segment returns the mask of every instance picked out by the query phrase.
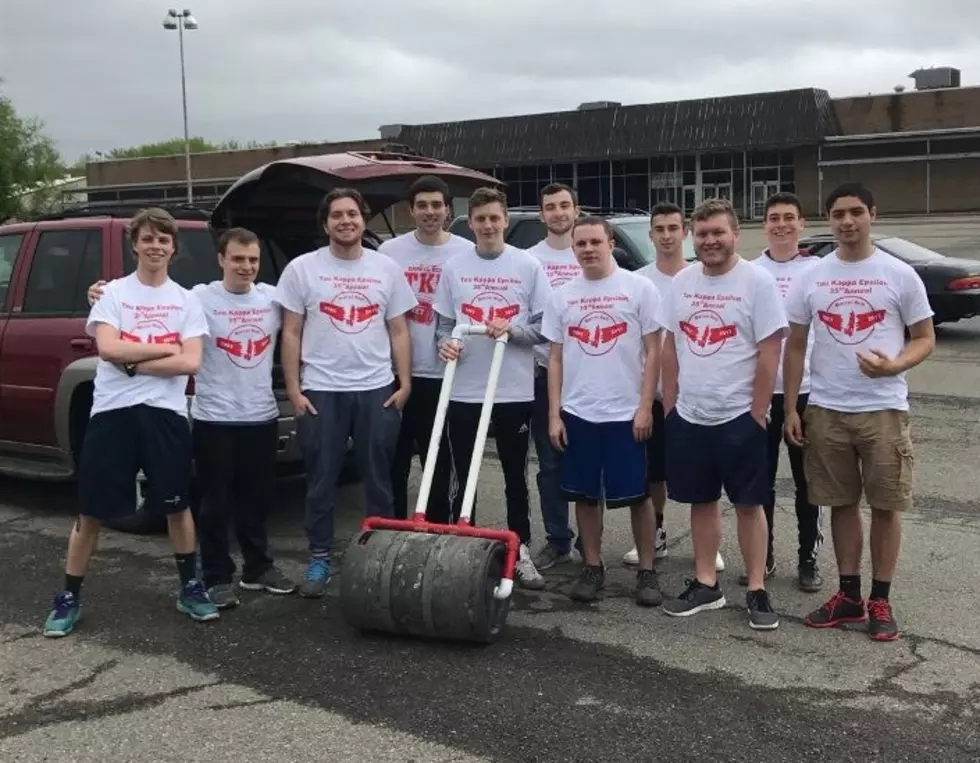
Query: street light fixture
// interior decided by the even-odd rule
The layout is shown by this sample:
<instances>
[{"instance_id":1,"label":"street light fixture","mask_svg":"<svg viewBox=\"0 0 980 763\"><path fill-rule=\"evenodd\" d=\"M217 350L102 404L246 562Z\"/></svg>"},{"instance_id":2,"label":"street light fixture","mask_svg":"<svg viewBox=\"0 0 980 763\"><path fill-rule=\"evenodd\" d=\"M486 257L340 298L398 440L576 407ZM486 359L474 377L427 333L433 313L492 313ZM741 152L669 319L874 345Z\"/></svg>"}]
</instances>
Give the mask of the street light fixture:
<instances>
[{"instance_id":1,"label":"street light fixture","mask_svg":"<svg viewBox=\"0 0 980 763\"><path fill-rule=\"evenodd\" d=\"M190 9L184 9L179 12L175 9L169 9L163 23L164 30L177 30L179 38L183 113L185 168L187 191L187 200L189 204L193 202L190 148L188 128L187 105L183 30L198 30L198 24L192 15Z\"/></svg>"}]
</instances>

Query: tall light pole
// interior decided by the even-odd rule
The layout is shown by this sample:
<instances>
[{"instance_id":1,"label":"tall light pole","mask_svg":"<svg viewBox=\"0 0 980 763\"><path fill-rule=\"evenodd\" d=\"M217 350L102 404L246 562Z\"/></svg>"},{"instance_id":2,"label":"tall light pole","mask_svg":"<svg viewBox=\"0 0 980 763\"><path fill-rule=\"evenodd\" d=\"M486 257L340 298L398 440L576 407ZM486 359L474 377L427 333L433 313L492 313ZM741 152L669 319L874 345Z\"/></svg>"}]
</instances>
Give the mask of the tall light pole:
<instances>
[{"instance_id":1,"label":"tall light pole","mask_svg":"<svg viewBox=\"0 0 980 763\"><path fill-rule=\"evenodd\" d=\"M189 204L193 202L191 163L188 123L186 85L184 49L183 34L185 30L197 30L198 24L192 15L190 9L183 9L180 13L175 9L169 9L163 25L166 30L177 30L179 38L183 115L185 170L187 189L187 200Z\"/></svg>"}]
</instances>

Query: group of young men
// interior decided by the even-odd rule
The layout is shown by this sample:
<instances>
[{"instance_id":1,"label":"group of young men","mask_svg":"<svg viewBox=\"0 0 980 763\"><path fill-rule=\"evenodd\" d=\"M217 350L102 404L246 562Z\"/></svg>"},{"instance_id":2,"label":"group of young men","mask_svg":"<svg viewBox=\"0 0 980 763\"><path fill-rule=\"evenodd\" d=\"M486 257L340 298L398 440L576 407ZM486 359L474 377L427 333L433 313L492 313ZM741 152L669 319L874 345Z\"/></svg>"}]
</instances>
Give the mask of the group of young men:
<instances>
[{"instance_id":1,"label":"group of young men","mask_svg":"<svg viewBox=\"0 0 980 763\"><path fill-rule=\"evenodd\" d=\"M901 539L897 514L912 501L905 370L924 360L934 343L928 300L915 271L875 249L869 235L875 203L862 186L842 186L827 198L827 213L840 248L820 261L796 250L804 216L797 198L781 193L767 202L765 228L771 246L752 262L737 255L738 219L727 200L706 200L690 217L698 263L682 259L687 228L681 208L663 203L652 209L650 235L657 257L635 274L616 265L613 228L601 217L581 217L574 189L555 183L540 191L546 238L527 252L506 244L507 199L499 189L479 188L467 202L474 243L445 231L452 201L445 182L428 176L414 183L407 198L417 227L370 252L361 243L369 213L358 191L338 188L325 196L318 215L330 244L291 260L274 288L255 283L261 246L253 232L233 228L218 243L223 280L186 291L166 277L177 243L177 225L163 210L146 210L130 226L137 271L112 283L93 285L89 328L100 354L93 409L80 458L79 517L71 534L64 585L43 629L47 636L67 636L79 620L81 584L103 520L132 512L132 485L140 467L147 477L146 511L166 513L182 585L176 606L195 620L209 620L237 602L227 536L234 523L244 561L240 587L285 594L297 587L276 568L267 548L265 518L274 501L276 401L272 389L272 357L281 327L281 362L306 461L308 566L298 591L304 597L321 597L331 576L336 483L352 436L368 515L406 517L412 455L425 459L446 361L458 361L440 456L425 515L432 522L453 522L459 515L494 343L486 337L509 336L491 419L506 488L507 526L521 537L516 583L531 590L546 586L540 571L573 559L573 540L584 562L570 597L593 602L604 587L603 510L630 506L635 546L622 561L637 567L635 601L680 617L722 607L719 502L723 488L736 511L750 626L770 630L780 622L764 584L773 571L774 484L781 440L787 442L797 493L800 588L819 591L820 509L829 505L841 579L838 592L805 621L816 628L869 618L873 638L898 636L887 595ZM690 505L696 576L678 597L664 599L654 569L655 557L667 552L663 509L667 498ZM527 462L532 437L539 462L538 487L547 543L532 557ZM861 596L861 488L871 504L874 580L867 605ZM192 457L202 486L199 526L203 580L197 576L195 526L187 504ZM185 382L196 373L193 437L186 418ZM488 335L453 339L458 322L484 324ZM569 503L574 501L578 540L570 524Z\"/></svg>"}]
</instances>

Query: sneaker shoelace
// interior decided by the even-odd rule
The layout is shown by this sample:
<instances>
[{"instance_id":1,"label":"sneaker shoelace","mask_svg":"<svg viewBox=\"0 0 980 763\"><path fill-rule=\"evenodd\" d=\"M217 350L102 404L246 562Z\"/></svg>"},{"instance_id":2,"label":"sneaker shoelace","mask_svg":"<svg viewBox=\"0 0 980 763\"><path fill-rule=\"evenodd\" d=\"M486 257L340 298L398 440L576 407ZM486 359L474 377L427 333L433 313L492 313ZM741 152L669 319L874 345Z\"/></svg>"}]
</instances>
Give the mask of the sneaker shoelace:
<instances>
[{"instance_id":1,"label":"sneaker shoelace","mask_svg":"<svg viewBox=\"0 0 980 763\"><path fill-rule=\"evenodd\" d=\"M68 616L71 610L75 607L76 603L75 596L68 591L57 594L54 600L53 608L57 619L62 619Z\"/></svg>"},{"instance_id":2,"label":"sneaker shoelace","mask_svg":"<svg viewBox=\"0 0 980 763\"><path fill-rule=\"evenodd\" d=\"M822 607L827 613L832 614L836 611L839 606L847 600L849 601L846 596L842 591L837 591Z\"/></svg>"},{"instance_id":3,"label":"sneaker shoelace","mask_svg":"<svg viewBox=\"0 0 980 763\"><path fill-rule=\"evenodd\" d=\"M751 606L759 612L768 613L773 611L769 597L766 591L762 590L763 591L754 591L749 594Z\"/></svg>"},{"instance_id":4,"label":"sneaker shoelace","mask_svg":"<svg viewBox=\"0 0 980 763\"><path fill-rule=\"evenodd\" d=\"M202 582L194 580L186 585L184 591L186 597L194 601L201 603L209 602L210 601Z\"/></svg>"},{"instance_id":5,"label":"sneaker shoelace","mask_svg":"<svg viewBox=\"0 0 980 763\"><path fill-rule=\"evenodd\" d=\"M637 574L637 583L638 587L655 587L656 575L654 570L640 570Z\"/></svg>"},{"instance_id":6,"label":"sneaker shoelace","mask_svg":"<svg viewBox=\"0 0 980 763\"><path fill-rule=\"evenodd\" d=\"M697 592L703 585L697 580L691 580L689 579L685 581L686 588L680 595L678 599L691 602L695 600Z\"/></svg>"},{"instance_id":7,"label":"sneaker shoelace","mask_svg":"<svg viewBox=\"0 0 980 763\"><path fill-rule=\"evenodd\" d=\"M324 559L315 558L311 560L306 573L306 581L316 581L324 578L327 576L328 568L328 563Z\"/></svg>"},{"instance_id":8,"label":"sneaker shoelace","mask_svg":"<svg viewBox=\"0 0 980 763\"><path fill-rule=\"evenodd\" d=\"M892 622L892 616L890 602L883 599L871 599L868 603L868 611L870 616L875 620L882 622Z\"/></svg>"}]
</instances>

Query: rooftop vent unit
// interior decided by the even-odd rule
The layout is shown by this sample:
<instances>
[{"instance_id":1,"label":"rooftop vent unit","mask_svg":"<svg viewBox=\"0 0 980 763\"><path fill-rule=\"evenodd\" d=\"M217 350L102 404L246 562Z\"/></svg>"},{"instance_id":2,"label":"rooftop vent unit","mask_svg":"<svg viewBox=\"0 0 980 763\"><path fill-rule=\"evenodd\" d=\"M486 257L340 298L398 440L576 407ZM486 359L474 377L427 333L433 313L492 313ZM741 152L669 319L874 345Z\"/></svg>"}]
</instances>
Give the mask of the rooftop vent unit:
<instances>
[{"instance_id":1,"label":"rooftop vent unit","mask_svg":"<svg viewBox=\"0 0 980 763\"><path fill-rule=\"evenodd\" d=\"M404 127L402 124L389 124L380 126L379 130L381 139L389 140L394 139L399 137Z\"/></svg>"},{"instance_id":2,"label":"rooftop vent unit","mask_svg":"<svg viewBox=\"0 0 980 763\"><path fill-rule=\"evenodd\" d=\"M907 76L915 80L915 90L927 90L947 88L958 88L961 84L961 70L951 67L933 67L916 70Z\"/></svg>"},{"instance_id":3,"label":"rooftop vent unit","mask_svg":"<svg viewBox=\"0 0 980 763\"><path fill-rule=\"evenodd\" d=\"M578 107L578 111L598 110L602 109L617 108L622 106L623 103L611 101L595 101L593 102L587 102L581 103Z\"/></svg>"}]
</instances>

